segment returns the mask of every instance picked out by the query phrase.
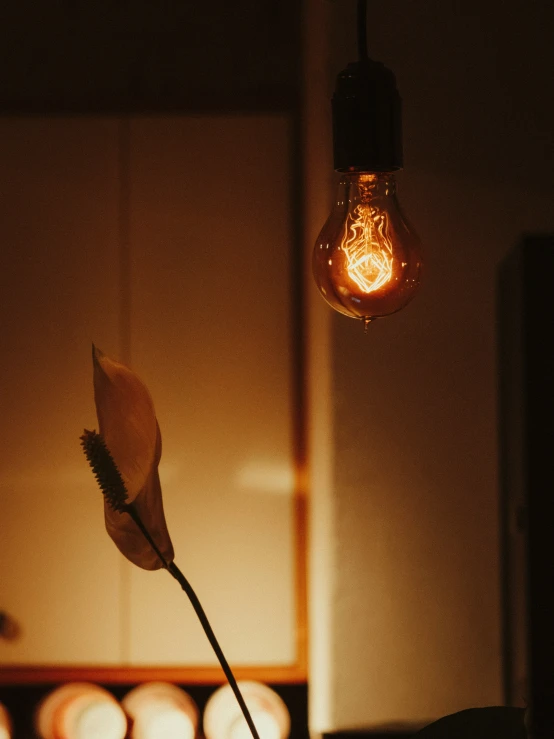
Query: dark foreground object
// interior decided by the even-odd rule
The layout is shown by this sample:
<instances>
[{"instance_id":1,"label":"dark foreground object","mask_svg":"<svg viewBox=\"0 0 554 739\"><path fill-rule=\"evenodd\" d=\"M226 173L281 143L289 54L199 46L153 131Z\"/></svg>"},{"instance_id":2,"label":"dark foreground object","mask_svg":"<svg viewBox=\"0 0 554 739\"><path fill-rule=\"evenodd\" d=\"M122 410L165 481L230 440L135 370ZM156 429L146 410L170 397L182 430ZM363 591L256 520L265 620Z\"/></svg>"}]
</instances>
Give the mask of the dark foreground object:
<instances>
[{"instance_id":1,"label":"dark foreground object","mask_svg":"<svg viewBox=\"0 0 554 739\"><path fill-rule=\"evenodd\" d=\"M524 710L520 708L508 707L487 707L469 709L444 717L426 727L415 735L414 739L526 739L526 732L524 724Z\"/></svg>"}]
</instances>

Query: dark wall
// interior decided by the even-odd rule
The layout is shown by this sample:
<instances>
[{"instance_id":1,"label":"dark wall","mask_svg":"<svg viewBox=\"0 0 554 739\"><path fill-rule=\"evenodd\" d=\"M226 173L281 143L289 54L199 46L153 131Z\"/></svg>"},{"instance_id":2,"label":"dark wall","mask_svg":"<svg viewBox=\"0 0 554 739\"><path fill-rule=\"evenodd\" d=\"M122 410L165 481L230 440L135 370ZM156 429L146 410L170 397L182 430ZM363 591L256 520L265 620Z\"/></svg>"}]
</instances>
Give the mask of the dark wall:
<instances>
[{"instance_id":1,"label":"dark wall","mask_svg":"<svg viewBox=\"0 0 554 739\"><path fill-rule=\"evenodd\" d=\"M22 0L2 4L0 12L0 106L6 111L47 111L162 110L198 107L211 109L218 108L280 107L294 98L299 78L299 30L300 4L291 0L186 2L177 0L155 3L148 0L100 0L96 3L89 0Z\"/></svg>"},{"instance_id":2,"label":"dark wall","mask_svg":"<svg viewBox=\"0 0 554 739\"><path fill-rule=\"evenodd\" d=\"M332 715L336 728L428 719L473 706L493 705L502 701L502 676L497 419L497 372L495 291L497 264L523 233L553 232L554 99L551 94L554 65L554 3L544 0L429 0L414 2L369 2L368 27L370 54L394 70L404 105L405 170L399 175L399 199L424 244L424 273L420 293L404 311L374 323L365 336L357 323L338 315L333 318L334 440L333 516L335 521L338 580L332 614ZM335 73L356 55L355 0L333 2L333 58Z\"/></svg>"},{"instance_id":3,"label":"dark wall","mask_svg":"<svg viewBox=\"0 0 554 739\"><path fill-rule=\"evenodd\" d=\"M552 93L552 71L554 67L554 3L544 0L428 0L422 2L370 2L368 8L368 34L369 52L395 72L404 104L405 166L455 175L469 176L494 182L502 179L541 182L549 186L554 165L554 97ZM355 0L341 0L332 4L334 17L333 32L337 70L355 51Z\"/></svg>"}]
</instances>

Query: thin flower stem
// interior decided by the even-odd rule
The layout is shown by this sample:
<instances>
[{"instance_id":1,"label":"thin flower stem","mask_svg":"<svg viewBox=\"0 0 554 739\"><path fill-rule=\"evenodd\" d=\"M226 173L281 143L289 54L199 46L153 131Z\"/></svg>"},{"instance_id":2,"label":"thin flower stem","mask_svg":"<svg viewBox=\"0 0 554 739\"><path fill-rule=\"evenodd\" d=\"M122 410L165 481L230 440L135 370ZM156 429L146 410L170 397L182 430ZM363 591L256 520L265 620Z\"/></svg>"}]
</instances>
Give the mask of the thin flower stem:
<instances>
[{"instance_id":1,"label":"thin flower stem","mask_svg":"<svg viewBox=\"0 0 554 739\"><path fill-rule=\"evenodd\" d=\"M202 606L194 590L186 578L174 562L168 563L165 559L146 528L134 506L130 504L125 509L131 516L161 561L165 569L177 580L188 597L198 617L206 635L218 659L231 688L235 696L254 739L260 739L251 715L238 686L237 682L220 646Z\"/></svg>"},{"instance_id":2,"label":"thin flower stem","mask_svg":"<svg viewBox=\"0 0 554 739\"><path fill-rule=\"evenodd\" d=\"M169 572L179 583L189 598L206 634L207 637L216 655L239 704L254 739L260 739L258 733L235 678L227 661L220 647L202 606L191 585L173 561L169 566Z\"/></svg>"}]
</instances>

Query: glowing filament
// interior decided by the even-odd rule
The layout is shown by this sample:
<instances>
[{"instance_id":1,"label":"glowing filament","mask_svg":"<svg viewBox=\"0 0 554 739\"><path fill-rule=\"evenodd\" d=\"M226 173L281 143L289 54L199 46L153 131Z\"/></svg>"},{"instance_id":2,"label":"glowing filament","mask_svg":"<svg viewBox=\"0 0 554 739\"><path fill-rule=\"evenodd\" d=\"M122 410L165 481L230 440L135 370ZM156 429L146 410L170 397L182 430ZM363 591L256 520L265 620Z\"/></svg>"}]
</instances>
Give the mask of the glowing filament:
<instances>
[{"instance_id":1,"label":"glowing filament","mask_svg":"<svg viewBox=\"0 0 554 739\"><path fill-rule=\"evenodd\" d=\"M348 217L345 226L345 234L342 241L341 247L345 254L347 261L347 271L350 277L364 293L370 293L379 289L391 279L393 267L392 244L387 234L387 215L366 203L360 203Z\"/></svg>"}]
</instances>

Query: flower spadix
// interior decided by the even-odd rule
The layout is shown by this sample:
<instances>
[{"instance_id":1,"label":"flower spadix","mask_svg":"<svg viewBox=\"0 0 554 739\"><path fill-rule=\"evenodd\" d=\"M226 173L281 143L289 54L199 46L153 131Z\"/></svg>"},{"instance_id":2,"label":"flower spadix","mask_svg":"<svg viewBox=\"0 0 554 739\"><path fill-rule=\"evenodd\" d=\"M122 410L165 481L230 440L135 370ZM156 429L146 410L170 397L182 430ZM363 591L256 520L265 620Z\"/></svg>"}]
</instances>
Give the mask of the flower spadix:
<instances>
[{"instance_id":1,"label":"flower spadix","mask_svg":"<svg viewBox=\"0 0 554 739\"><path fill-rule=\"evenodd\" d=\"M172 562L175 556L165 520L158 468L161 455L161 437L152 399L146 386L132 370L107 356L93 345L93 370L94 396L100 433L121 475L128 495L127 502L133 506L167 562ZM147 570L160 569L163 564L128 513L114 510L105 499L104 508L106 529L118 548L131 562Z\"/></svg>"}]
</instances>

